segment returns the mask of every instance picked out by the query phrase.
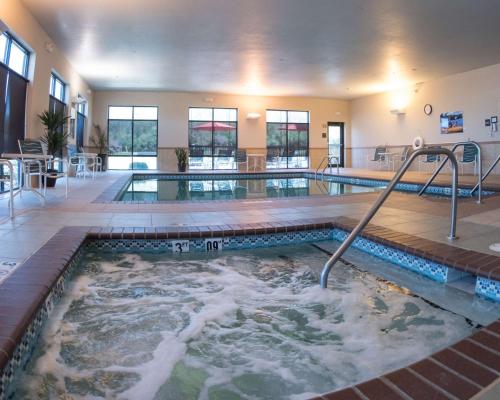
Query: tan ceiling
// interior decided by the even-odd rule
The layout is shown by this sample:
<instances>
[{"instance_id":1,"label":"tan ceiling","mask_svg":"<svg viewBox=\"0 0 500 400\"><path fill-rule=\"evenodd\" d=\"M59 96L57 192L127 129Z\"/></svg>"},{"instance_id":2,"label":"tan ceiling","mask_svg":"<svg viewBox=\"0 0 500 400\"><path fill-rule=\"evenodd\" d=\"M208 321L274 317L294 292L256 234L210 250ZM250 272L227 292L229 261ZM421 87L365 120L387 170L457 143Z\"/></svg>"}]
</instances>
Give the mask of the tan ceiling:
<instances>
[{"instance_id":1,"label":"tan ceiling","mask_svg":"<svg viewBox=\"0 0 500 400\"><path fill-rule=\"evenodd\" d=\"M94 89L140 89L198 91L270 95L296 95L353 98L484 66L500 63L500 0L23 0L35 17Z\"/></svg>"}]
</instances>

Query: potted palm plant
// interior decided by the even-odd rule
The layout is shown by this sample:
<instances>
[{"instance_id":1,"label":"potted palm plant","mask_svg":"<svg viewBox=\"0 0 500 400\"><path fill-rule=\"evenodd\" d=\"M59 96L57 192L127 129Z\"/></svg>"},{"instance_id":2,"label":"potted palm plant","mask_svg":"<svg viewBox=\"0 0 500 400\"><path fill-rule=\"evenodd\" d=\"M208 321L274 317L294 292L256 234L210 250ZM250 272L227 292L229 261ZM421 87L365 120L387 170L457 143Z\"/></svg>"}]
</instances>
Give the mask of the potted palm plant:
<instances>
[{"instance_id":1,"label":"potted palm plant","mask_svg":"<svg viewBox=\"0 0 500 400\"><path fill-rule=\"evenodd\" d=\"M94 127L95 134L91 138L91 142L98 150L98 156L102 162L102 171L106 171L107 149L107 138L106 131L102 130L100 126L96 124Z\"/></svg>"},{"instance_id":2,"label":"potted palm plant","mask_svg":"<svg viewBox=\"0 0 500 400\"><path fill-rule=\"evenodd\" d=\"M67 130L67 125L66 123L69 117L60 112L45 111L37 116L44 127L44 133L40 138L41 142L44 143L47 149L47 153L55 158L61 157L63 148L67 145L69 134ZM54 187L56 183L58 170L52 169L48 169L46 173L55 175L55 178L47 177L47 187Z\"/></svg>"},{"instance_id":3,"label":"potted palm plant","mask_svg":"<svg viewBox=\"0 0 500 400\"><path fill-rule=\"evenodd\" d=\"M176 147L175 152L177 159L178 171L181 172L185 172L186 170L188 157L188 153L187 149L183 148L177 148Z\"/></svg>"}]
</instances>

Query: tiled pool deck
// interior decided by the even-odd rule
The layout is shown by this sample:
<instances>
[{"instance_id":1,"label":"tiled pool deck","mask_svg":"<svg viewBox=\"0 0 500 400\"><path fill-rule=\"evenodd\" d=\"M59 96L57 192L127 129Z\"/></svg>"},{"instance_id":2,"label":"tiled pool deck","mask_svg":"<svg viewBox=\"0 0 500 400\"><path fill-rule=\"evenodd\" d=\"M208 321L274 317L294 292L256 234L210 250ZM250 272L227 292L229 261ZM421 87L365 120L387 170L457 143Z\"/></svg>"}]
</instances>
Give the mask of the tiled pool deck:
<instances>
[{"instance_id":1,"label":"tiled pool deck","mask_svg":"<svg viewBox=\"0 0 500 400\"><path fill-rule=\"evenodd\" d=\"M270 200L271 199L175 204L133 204L95 203L95 199L126 174L114 172L100 175L95 181L71 179L69 200L64 199L62 187L50 191L46 207L42 208L36 198L28 194L16 202L17 216L13 222L8 219L6 201L0 200L0 277L12 274L0 287L0 367L12 355L37 308L85 238L129 238L194 237L266 233L301 226L305 229L333 221L344 229L350 229L371 205L378 194L371 193L332 197ZM367 238L448 264L459 270L497 279L500 275L499 254L487 249L491 243L500 242L500 196L496 195L484 199L483 204L477 205L473 199L461 199L459 203L458 240L450 243L446 238L449 227L449 198L419 198L415 195L394 192L364 234ZM471 398L500 376L500 322L496 321L472 336L422 361L384 376L334 394L324 395L322 399L409 399ZM414 174L408 178L422 181L426 176ZM30 256L23 268L15 268ZM361 176L372 172L356 171ZM344 171L351 176L354 171ZM50 247L39 248L47 243Z\"/></svg>"}]
</instances>

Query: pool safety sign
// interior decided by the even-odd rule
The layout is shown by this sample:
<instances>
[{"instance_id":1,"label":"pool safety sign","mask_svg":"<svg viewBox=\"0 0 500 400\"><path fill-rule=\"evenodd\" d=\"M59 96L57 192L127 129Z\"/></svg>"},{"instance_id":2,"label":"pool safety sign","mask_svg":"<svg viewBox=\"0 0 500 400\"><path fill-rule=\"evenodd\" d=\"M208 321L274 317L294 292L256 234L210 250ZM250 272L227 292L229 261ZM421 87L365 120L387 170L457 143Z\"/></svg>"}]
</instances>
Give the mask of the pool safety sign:
<instances>
[{"instance_id":1,"label":"pool safety sign","mask_svg":"<svg viewBox=\"0 0 500 400\"><path fill-rule=\"evenodd\" d=\"M175 241L171 241L172 249L173 253L188 253L189 251L189 240L177 240Z\"/></svg>"},{"instance_id":2,"label":"pool safety sign","mask_svg":"<svg viewBox=\"0 0 500 400\"><path fill-rule=\"evenodd\" d=\"M223 244L223 239L221 238L211 238L205 240L205 251L210 252L217 252L222 250Z\"/></svg>"}]
</instances>

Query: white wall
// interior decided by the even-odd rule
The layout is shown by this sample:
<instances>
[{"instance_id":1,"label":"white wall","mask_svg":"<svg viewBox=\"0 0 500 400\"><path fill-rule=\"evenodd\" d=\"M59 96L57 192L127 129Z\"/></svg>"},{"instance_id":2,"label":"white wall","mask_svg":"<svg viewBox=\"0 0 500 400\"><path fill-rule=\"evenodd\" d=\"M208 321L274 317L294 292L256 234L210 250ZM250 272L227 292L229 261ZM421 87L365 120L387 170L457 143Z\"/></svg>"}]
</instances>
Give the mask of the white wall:
<instances>
[{"instance_id":1,"label":"white wall","mask_svg":"<svg viewBox=\"0 0 500 400\"><path fill-rule=\"evenodd\" d=\"M351 135L353 167L367 168L366 156L373 155L373 147L382 144L397 146L411 144L415 136L422 136L427 144L448 144L470 139L480 142L483 152L483 166L487 167L500 152L500 132L492 134L488 128L484 126L484 120L493 116L500 116L500 64L445 77L395 92L388 92L358 99L351 101L351 120L352 126ZM440 113L462 111L464 118L464 132L455 134L440 134ZM389 110L402 106L407 110L405 115L392 115ZM429 117L423 111L425 103L433 106L433 112ZM500 168L496 168L496 173L500 173Z\"/></svg>"},{"instance_id":2,"label":"white wall","mask_svg":"<svg viewBox=\"0 0 500 400\"><path fill-rule=\"evenodd\" d=\"M86 137L90 131L92 123L92 94L88 85L78 74L69 62L56 46L51 54L46 49L46 43L53 43L51 39L20 0L0 0L0 19L8 26L11 33L32 51L30 62L30 71L27 97L26 128L26 137L36 138L42 135L42 127L38 119L37 115L48 109L50 76L53 69L68 84L69 90L68 100L76 97L78 93L89 100L89 111Z\"/></svg>"},{"instance_id":3,"label":"white wall","mask_svg":"<svg viewBox=\"0 0 500 400\"><path fill-rule=\"evenodd\" d=\"M327 150L327 138L322 138L322 133L327 131L325 125L329 122L346 122L346 139L349 144L350 121L349 102L334 99L299 97L269 97L200 93L171 92L159 91L155 92L125 91L95 91L94 96L94 107L93 111L94 123L107 127L107 119L108 105L147 105L159 107L159 148L188 147L188 107L225 107L238 109L238 144L239 148L256 149L266 149L266 109L301 110L310 112L310 147L313 153L315 149ZM257 112L262 116L257 120L248 120L246 115L250 112ZM213 102L207 102L205 98L212 98ZM316 157L311 153L312 158Z\"/></svg>"}]
</instances>

